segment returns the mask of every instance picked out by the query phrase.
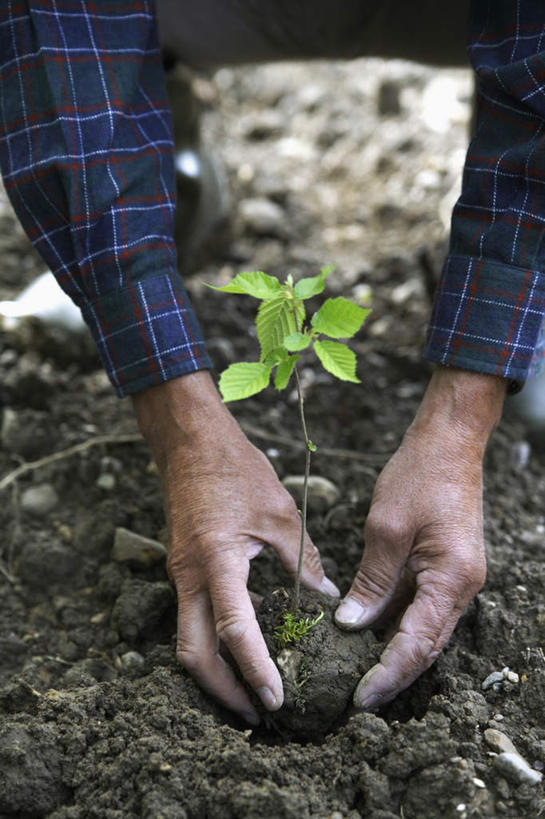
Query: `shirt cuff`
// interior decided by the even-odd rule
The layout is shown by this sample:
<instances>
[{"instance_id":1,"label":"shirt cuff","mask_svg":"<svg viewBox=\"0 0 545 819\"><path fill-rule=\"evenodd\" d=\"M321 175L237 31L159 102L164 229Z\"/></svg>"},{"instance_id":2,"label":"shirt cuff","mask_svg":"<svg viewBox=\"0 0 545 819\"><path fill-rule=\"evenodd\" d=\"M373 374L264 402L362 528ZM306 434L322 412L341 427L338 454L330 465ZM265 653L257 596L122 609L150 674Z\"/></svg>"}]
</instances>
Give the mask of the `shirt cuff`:
<instances>
[{"instance_id":1,"label":"shirt cuff","mask_svg":"<svg viewBox=\"0 0 545 819\"><path fill-rule=\"evenodd\" d=\"M94 300L81 305L83 316L90 329L107 373L118 395L122 397L188 373L212 367L196 317L181 279L176 272L147 277L117 290L108 292Z\"/></svg>"},{"instance_id":2,"label":"shirt cuff","mask_svg":"<svg viewBox=\"0 0 545 819\"><path fill-rule=\"evenodd\" d=\"M503 377L512 381L515 389L540 369L543 354L542 343L542 328L545 309L545 279L539 271L514 267L495 260L452 255L447 258L436 296L428 331L424 357L433 362Z\"/></svg>"}]
</instances>

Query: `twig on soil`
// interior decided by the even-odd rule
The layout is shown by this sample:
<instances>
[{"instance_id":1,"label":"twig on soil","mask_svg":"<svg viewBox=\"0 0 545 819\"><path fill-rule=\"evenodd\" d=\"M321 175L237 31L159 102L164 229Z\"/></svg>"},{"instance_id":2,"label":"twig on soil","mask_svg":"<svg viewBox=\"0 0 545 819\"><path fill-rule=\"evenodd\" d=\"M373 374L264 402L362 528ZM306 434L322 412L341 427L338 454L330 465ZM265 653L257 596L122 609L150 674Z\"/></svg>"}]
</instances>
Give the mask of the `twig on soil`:
<instances>
[{"instance_id":1,"label":"twig on soil","mask_svg":"<svg viewBox=\"0 0 545 819\"><path fill-rule=\"evenodd\" d=\"M16 582L16 578L12 576L6 567L4 566L3 561L0 560L0 574L1 574L8 580L9 584L10 582L13 586Z\"/></svg>"},{"instance_id":2,"label":"twig on soil","mask_svg":"<svg viewBox=\"0 0 545 819\"><path fill-rule=\"evenodd\" d=\"M345 449L331 448L320 446L317 450L315 454L344 459L360 461L366 463L382 466L393 453L393 451L381 452L372 452L360 453ZM240 426L246 433L259 439L267 440L290 447L290 449L304 449L305 445L301 441L293 440L284 436L269 432L244 421L240 421Z\"/></svg>"},{"instance_id":3,"label":"twig on soil","mask_svg":"<svg viewBox=\"0 0 545 819\"><path fill-rule=\"evenodd\" d=\"M100 435L66 449L44 457L38 460L22 464L7 475L0 482L0 491L4 490L20 478L28 473L50 464L73 456L86 451L96 446L112 444L120 444L133 443L144 440L139 433L130 433L122 435Z\"/></svg>"},{"instance_id":4,"label":"twig on soil","mask_svg":"<svg viewBox=\"0 0 545 819\"><path fill-rule=\"evenodd\" d=\"M70 666L74 665L74 662L71 662L64 659L58 656L50 655L44 655L40 658L47 660L59 663L65 665Z\"/></svg>"},{"instance_id":5,"label":"twig on soil","mask_svg":"<svg viewBox=\"0 0 545 819\"><path fill-rule=\"evenodd\" d=\"M13 518L13 528L12 535L9 541L7 559L7 569L10 575L14 577L13 567L15 551L17 547L22 540L21 511L19 486L17 482L14 482L12 488L12 507L14 511Z\"/></svg>"}]
</instances>

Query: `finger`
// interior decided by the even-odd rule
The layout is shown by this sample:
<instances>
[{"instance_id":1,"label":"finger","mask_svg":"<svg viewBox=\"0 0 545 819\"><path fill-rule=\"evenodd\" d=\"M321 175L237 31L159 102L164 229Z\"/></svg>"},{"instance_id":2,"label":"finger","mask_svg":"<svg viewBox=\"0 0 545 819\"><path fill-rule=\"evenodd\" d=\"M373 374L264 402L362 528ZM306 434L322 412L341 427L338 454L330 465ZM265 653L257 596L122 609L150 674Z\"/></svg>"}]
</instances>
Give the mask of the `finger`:
<instances>
[{"instance_id":1,"label":"finger","mask_svg":"<svg viewBox=\"0 0 545 819\"><path fill-rule=\"evenodd\" d=\"M255 612L258 611L263 601L264 597L258 593L248 590L248 593L253 607Z\"/></svg>"},{"instance_id":2,"label":"finger","mask_svg":"<svg viewBox=\"0 0 545 819\"><path fill-rule=\"evenodd\" d=\"M375 524L369 516L365 532L365 548L360 566L351 588L335 613L335 621L340 627L348 630L359 629L375 621L385 610L392 600L398 587L410 545L410 541L405 532L396 530L391 523Z\"/></svg>"},{"instance_id":3,"label":"finger","mask_svg":"<svg viewBox=\"0 0 545 819\"><path fill-rule=\"evenodd\" d=\"M248 570L238 559L225 561L223 566L215 566L215 570L209 581L217 637L226 645L246 681L257 694L267 709L273 711L281 707L283 700L283 690L280 674L270 656L256 619L255 614L246 586Z\"/></svg>"},{"instance_id":4,"label":"finger","mask_svg":"<svg viewBox=\"0 0 545 819\"><path fill-rule=\"evenodd\" d=\"M378 664L368 671L359 684L354 696L354 705L364 710L372 710L392 699L409 685L432 664L449 638L463 609L452 595L429 587L424 588L420 587L417 591L415 598L400 622L399 629L384 651Z\"/></svg>"},{"instance_id":5,"label":"finger","mask_svg":"<svg viewBox=\"0 0 545 819\"><path fill-rule=\"evenodd\" d=\"M218 642L210 598L205 590L189 596L179 595L178 615L177 658L182 665L204 690L225 706L238 713L248 722L253 725L259 724L259 717L243 686L237 679L232 669L218 653Z\"/></svg>"},{"instance_id":6,"label":"finger","mask_svg":"<svg viewBox=\"0 0 545 819\"><path fill-rule=\"evenodd\" d=\"M373 630L384 630L384 640L389 641L397 631L402 617L407 608L413 600L416 592L416 581L413 573L406 568L401 572L400 580L390 600L382 612L373 623Z\"/></svg>"},{"instance_id":7,"label":"finger","mask_svg":"<svg viewBox=\"0 0 545 819\"><path fill-rule=\"evenodd\" d=\"M308 534L305 534L301 582L306 588L324 593L334 597L340 597L340 592L336 585L325 575L318 550L314 545ZM300 549L300 532L301 524L298 514L293 526L279 532L280 536L271 541L271 545L279 556L285 568L293 579L296 576Z\"/></svg>"}]
</instances>

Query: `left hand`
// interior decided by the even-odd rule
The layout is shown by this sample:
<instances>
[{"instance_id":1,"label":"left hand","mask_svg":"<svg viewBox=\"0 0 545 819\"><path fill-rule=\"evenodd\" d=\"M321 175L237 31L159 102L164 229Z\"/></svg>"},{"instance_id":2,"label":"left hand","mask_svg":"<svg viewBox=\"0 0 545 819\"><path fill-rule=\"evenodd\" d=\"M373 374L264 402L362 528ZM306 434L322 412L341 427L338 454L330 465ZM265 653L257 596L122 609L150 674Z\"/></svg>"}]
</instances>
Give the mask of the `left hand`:
<instances>
[{"instance_id":1,"label":"left hand","mask_svg":"<svg viewBox=\"0 0 545 819\"><path fill-rule=\"evenodd\" d=\"M499 378L439 368L433 377L419 412L399 448L379 476L365 527L365 549L360 568L352 586L336 613L336 621L342 628L357 629L369 626L386 613L390 614L408 573L415 578L416 591L381 659L361 680L354 697L355 706L370 711L394 698L432 664L449 638L464 608L485 582L485 561L482 512L482 460L487 440L500 416L506 384Z\"/></svg>"}]
</instances>

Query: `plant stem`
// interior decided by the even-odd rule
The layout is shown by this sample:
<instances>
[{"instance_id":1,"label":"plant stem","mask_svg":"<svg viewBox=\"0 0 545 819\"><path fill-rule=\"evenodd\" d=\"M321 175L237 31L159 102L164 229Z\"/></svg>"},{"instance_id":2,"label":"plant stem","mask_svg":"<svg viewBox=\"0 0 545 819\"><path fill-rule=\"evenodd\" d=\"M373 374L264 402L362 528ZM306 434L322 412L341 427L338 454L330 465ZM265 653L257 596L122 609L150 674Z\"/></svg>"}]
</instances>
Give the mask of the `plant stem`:
<instances>
[{"instance_id":1,"label":"plant stem","mask_svg":"<svg viewBox=\"0 0 545 819\"><path fill-rule=\"evenodd\" d=\"M292 603L292 614L295 616L299 607L300 593L300 586L303 562L306 528L308 489L308 480L310 472L310 463L311 455L310 442L308 436L304 411L304 400L297 365L294 365L294 372L297 390L299 415L306 448L306 454L301 517L301 534L299 551Z\"/></svg>"}]
</instances>

